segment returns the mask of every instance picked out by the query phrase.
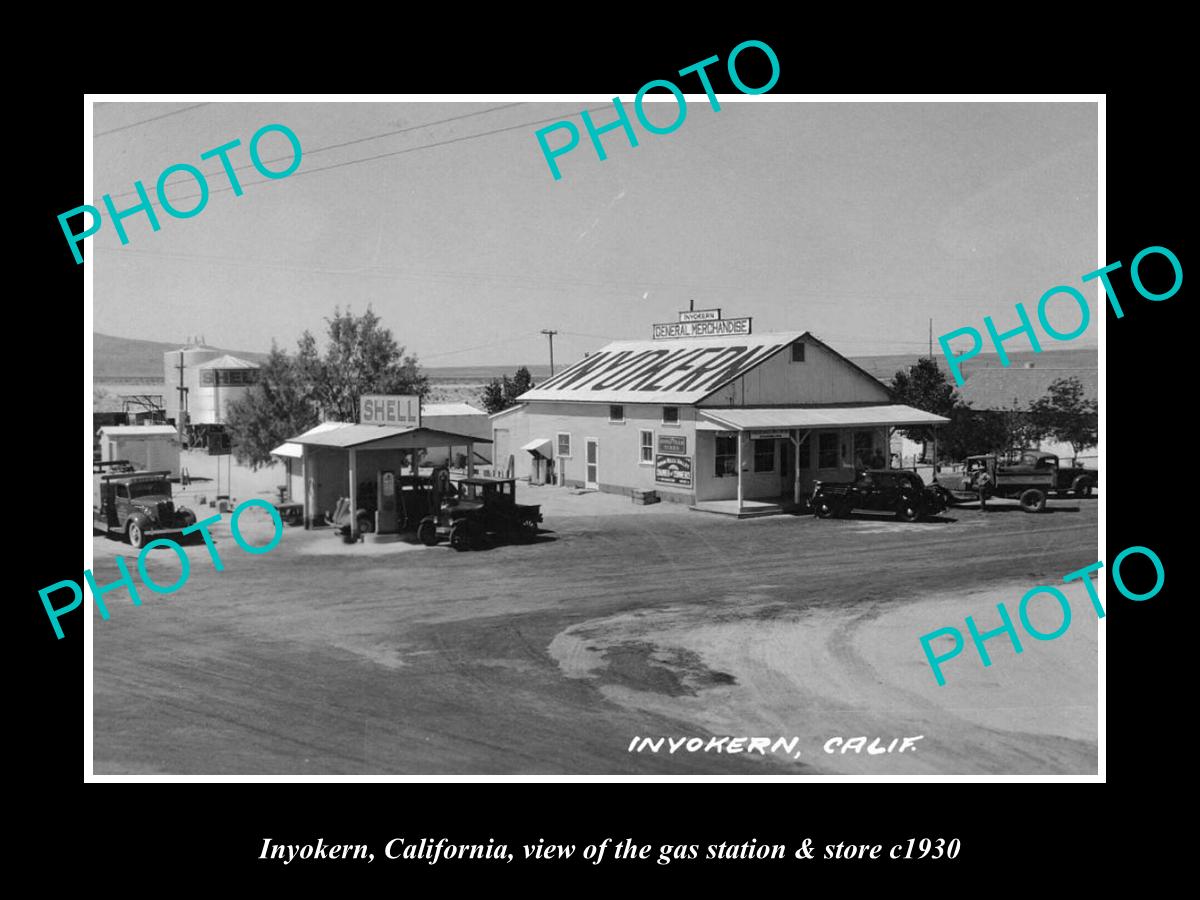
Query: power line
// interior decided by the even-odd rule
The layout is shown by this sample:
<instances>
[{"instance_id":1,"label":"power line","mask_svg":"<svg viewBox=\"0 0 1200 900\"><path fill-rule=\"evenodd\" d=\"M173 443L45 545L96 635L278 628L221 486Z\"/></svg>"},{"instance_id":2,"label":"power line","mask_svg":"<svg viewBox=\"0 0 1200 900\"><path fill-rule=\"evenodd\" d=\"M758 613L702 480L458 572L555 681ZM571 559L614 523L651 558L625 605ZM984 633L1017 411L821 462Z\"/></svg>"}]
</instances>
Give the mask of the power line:
<instances>
[{"instance_id":1,"label":"power line","mask_svg":"<svg viewBox=\"0 0 1200 900\"><path fill-rule=\"evenodd\" d=\"M302 150L304 156L312 156L324 152L397 135L420 129L448 123L522 105L522 103L511 103L443 119L411 126L387 132L355 139L336 144ZM278 157L259 161L264 166L275 162L290 161L292 157ZM138 194L136 189L110 196L115 199ZM240 171L255 167L252 162L233 167L233 171ZM220 175L223 169L205 174L206 178ZM175 183L182 184L184 179Z\"/></svg>"},{"instance_id":2,"label":"power line","mask_svg":"<svg viewBox=\"0 0 1200 900\"><path fill-rule=\"evenodd\" d=\"M520 129L549 122L561 121L563 116L559 115L539 120L521 123L480 133L453 138L358 159L346 161L312 169L300 169L287 178L292 179L305 175L309 175L401 155L426 149L430 149ZM243 187L265 184L274 180L265 178L259 181L242 183ZM172 198L172 203L185 200L199 198L201 194ZM219 193L234 190L230 187L210 189L210 193ZM585 111L596 112L611 108L611 104L607 106L597 107Z\"/></svg>"},{"instance_id":3,"label":"power line","mask_svg":"<svg viewBox=\"0 0 1200 900\"><path fill-rule=\"evenodd\" d=\"M93 134L95 139L96 138L129 129L198 108L208 105L208 103L201 103L186 107L126 125Z\"/></svg>"},{"instance_id":4,"label":"power line","mask_svg":"<svg viewBox=\"0 0 1200 900\"><path fill-rule=\"evenodd\" d=\"M486 349L497 346L511 343L518 340L531 338L534 335L518 334L498 341L494 341L487 344L450 351L445 351L434 354L424 354L420 356L421 361L468 352L481 349Z\"/></svg>"}]
</instances>

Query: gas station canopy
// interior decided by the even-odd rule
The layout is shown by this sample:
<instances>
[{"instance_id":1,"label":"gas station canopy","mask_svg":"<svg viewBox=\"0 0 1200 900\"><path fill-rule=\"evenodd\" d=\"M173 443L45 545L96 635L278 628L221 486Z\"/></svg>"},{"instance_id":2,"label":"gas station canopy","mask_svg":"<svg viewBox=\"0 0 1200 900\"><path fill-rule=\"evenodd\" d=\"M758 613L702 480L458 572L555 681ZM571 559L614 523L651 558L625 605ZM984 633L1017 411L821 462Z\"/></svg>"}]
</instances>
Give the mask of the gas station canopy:
<instances>
[{"instance_id":1,"label":"gas station canopy","mask_svg":"<svg viewBox=\"0 0 1200 900\"><path fill-rule=\"evenodd\" d=\"M291 439L289 443L301 445L347 449L419 449L444 446L460 446L481 443L492 443L491 439L420 427L414 428L346 423L331 428L324 422L324 428L320 426Z\"/></svg>"}]
</instances>

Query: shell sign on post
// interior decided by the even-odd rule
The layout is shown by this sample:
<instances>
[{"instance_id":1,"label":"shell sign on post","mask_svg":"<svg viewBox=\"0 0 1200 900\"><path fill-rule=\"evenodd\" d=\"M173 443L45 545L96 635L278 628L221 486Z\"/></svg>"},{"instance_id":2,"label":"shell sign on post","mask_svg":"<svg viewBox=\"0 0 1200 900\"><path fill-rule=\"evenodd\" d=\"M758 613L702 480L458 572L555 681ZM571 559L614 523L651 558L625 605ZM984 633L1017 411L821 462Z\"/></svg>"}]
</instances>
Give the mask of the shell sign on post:
<instances>
[{"instance_id":1,"label":"shell sign on post","mask_svg":"<svg viewBox=\"0 0 1200 900\"><path fill-rule=\"evenodd\" d=\"M360 424L386 425L410 428L420 427L420 397L416 395L362 395L360 402Z\"/></svg>"}]
</instances>

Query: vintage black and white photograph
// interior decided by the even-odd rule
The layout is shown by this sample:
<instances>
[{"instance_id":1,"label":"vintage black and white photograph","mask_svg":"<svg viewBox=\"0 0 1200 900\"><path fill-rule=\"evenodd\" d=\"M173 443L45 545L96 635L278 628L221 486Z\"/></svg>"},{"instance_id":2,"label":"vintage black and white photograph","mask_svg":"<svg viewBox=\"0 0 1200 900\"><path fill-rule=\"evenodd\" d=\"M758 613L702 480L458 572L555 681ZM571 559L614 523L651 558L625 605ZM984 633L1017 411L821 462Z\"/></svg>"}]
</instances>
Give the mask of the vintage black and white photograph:
<instances>
[{"instance_id":1,"label":"vintage black and white photograph","mask_svg":"<svg viewBox=\"0 0 1200 900\"><path fill-rule=\"evenodd\" d=\"M712 96L693 77L620 101L475 95L432 100L102 101L92 107L92 201L61 223L70 252L85 256L91 282L92 535L81 604L91 636L91 763L95 776L937 776L1097 776L1101 614L1107 568L1098 569L1101 490L1099 329L1108 307L1098 270L1099 134L1095 99L812 100L722 87ZM45 598L50 628L83 642L84 623L54 615L73 599L66 586ZM1161 253L1141 263L1147 287L1164 292L1172 267Z\"/></svg>"}]
</instances>

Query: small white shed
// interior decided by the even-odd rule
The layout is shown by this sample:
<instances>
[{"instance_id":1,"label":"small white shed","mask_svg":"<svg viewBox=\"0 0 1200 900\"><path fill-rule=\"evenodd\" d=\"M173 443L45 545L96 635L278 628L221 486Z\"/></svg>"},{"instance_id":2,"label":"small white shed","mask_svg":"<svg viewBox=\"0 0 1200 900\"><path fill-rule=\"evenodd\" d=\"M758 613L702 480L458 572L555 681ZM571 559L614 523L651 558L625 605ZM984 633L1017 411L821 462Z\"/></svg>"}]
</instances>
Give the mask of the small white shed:
<instances>
[{"instance_id":1,"label":"small white shed","mask_svg":"<svg viewBox=\"0 0 1200 900\"><path fill-rule=\"evenodd\" d=\"M177 431L174 427L165 425L141 425L137 426L105 426L98 431L102 460L128 460L140 469L151 470L165 470L177 477L180 472L180 445Z\"/></svg>"},{"instance_id":2,"label":"small white shed","mask_svg":"<svg viewBox=\"0 0 1200 900\"><path fill-rule=\"evenodd\" d=\"M428 428L477 437L487 441L491 440L491 423L487 413L464 402L421 404L421 425ZM430 448L423 464L439 465L447 461L447 450L443 448ZM488 463L492 461L491 444L482 442L475 445L476 462ZM466 447L454 448L459 452L464 452Z\"/></svg>"}]
</instances>

